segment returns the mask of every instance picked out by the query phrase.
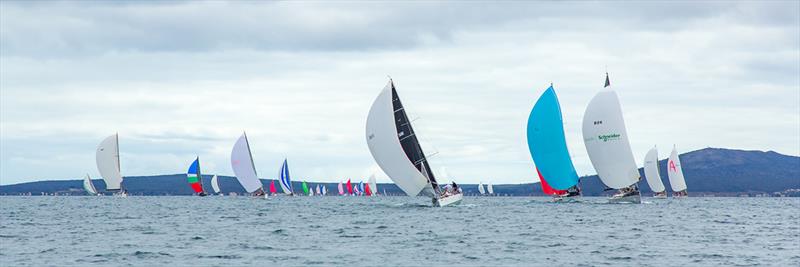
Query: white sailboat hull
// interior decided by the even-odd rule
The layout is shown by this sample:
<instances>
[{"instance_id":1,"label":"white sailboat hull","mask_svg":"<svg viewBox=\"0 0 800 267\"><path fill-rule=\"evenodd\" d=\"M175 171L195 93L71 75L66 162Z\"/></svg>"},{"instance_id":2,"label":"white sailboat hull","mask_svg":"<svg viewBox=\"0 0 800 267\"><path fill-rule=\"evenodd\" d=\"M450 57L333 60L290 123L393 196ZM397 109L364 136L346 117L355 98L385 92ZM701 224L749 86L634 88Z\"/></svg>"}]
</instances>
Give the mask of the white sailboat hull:
<instances>
[{"instance_id":1,"label":"white sailboat hull","mask_svg":"<svg viewBox=\"0 0 800 267\"><path fill-rule=\"evenodd\" d=\"M637 193L633 195L623 196L618 196L616 195L609 198L608 203L617 204L641 204L641 194L637 192Z\"/></svg>"},{"instance_id":2,"label":"white sailboat hull","mask_svg":"<svg viewBox=\"0 0 800 267\"><path fill-rule=\"evenodd\" d=\"M450 205L455 205L460 203L463 199L463 193L459 193L457 194L451 195L443 197L437 199L433 199L433 205L437 207L444 207Z\"/></svg>"}]
</instances>

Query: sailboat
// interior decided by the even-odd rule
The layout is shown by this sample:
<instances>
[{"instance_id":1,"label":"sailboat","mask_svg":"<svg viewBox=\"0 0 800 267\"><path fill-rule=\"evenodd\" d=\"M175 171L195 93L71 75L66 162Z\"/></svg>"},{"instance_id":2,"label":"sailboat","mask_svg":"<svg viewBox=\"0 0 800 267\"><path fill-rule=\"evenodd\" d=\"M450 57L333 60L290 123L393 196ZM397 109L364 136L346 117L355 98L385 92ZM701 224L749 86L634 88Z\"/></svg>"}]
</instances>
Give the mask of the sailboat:
<instances>
[{"instance_id":1,"label":"sailboat","mask_svg":"<svg viewBox=\"0 0 800 267\"><path fill-rule=\"evenodd\" d=\"M263 196L267 199L267 195L263 189L263 185L257 175L247 137L245 132L234 145L231 154L231 166L236 177L239 182L246 191L254 196Z\"/></svg>"},{"instance_id":2,"label":"sailboat","mask_svg":"<svg viewBox=\"0 0 800 267\"><path fill-rule=\"evenodd\" d=\"M487 185L487 192L489 196L494 195L494 193L493 186L491 182L490 181Z\"/></svg>"},{"instance_id":3,"label":"sailboat","mask_svg":"<svg viewBox=\"0 0 800 267\"><path fill-rule=\"evenodd\" d=\"M367 120L365 137L370 151L376 162L387 175L409 196L425 195L432 198L433 206L445 206L462 202L463 194L459 192L449 194L440 188L436 180L404 109L391 79L375 100L370 109Z\"/></svg>"},{"instance_id":4,"label":"sailboat","mask_svg":"<svg viewBox=\"0 0 800 267\"><path fill-rule=\"evenodd\" d=\"M361 181L360 183L359 181L358 187L359 195L363 195L366 191L365 190L365 186L363 181Z\"/></svg>"},{"instance_id":5,"label":"sailboat","mask_svg":"<svg viewBox=\"0 0 800 267\"><path fill-rule=\"evenodd\" d=\"M301 185L302 185L302 189L303 195L308 195L309 193L309 189L307 184L304 180Z\"/></svg>"},{"instance_id":6,"label":"sailboat","mask_svg":"<svg viewBox=\"0 0 800 267\"><path fill-rule=\"evenodd\" d=\"M348 179L346 184L347 188L347 195L353 196L354 195L354 191L352 186L351 181L352 180Z\"/></svg>"},{"instance_id":7,"label":"sailboat","mask_svg":"<svg viewBox=\"0 0 800 267\"><path fill-rule=\"evenodd\" d=\"M341 181L338 185L338 192L340 196L343 195L344 195L344 190L342 182Z\"/></svg>"},{"instance_id":8,"label":"sailboat","mask_svg":"<svg viewBox=\"0 0 800 267\"><path fill-rule=\"evenodd\" d=\"M486 193L483 185L482 182L479 182L478 187L478 191L480 195L484 195Z\"/></svg>"},{"instance_id":9,"label":"sailboat","mask_svg":"<svg viewBox=\"0 0 800 267\"><path fill-rule=\"evenodd\" d=\"M589 158L601 181L608 187L620 190L608 200L612 203L641 203L640 193L637 184L640 179L638 168L632 153L618 97L615 91L604 89L596 94L590 101L584 114L582 125L582 134ZM605 88L611 85L607 74Z\"/></svg>"},{"instance_id":10,"label":"sailboat","mask_svg":"<svg viewBox=\"0 0 800 267\"><path fill-rule=\"evenodd\" d=\"M575 197L580 197L579 179L569 153L566 141L560 104L552 83L542 94L535 103L528 118L527 131L527 138L529 150L537 170L543 190L547 194L554 195L554 201L570 200Z\"/></svg>"},{"instance_id":11,"label":"sailboat","mask_svg":"<svg viewBox=\"0 0 800 267\"><path fill-rule=\"evenodd\" d=\"M106 184L106 191L114 192L115 196L127 197L127 191L122 187L123 177L121 173L119 150L118 134L114 134L103 140L98 146L96 152L96 163L99 172Z\"/></svg>"},{"instance_id":12,"label":"sailboat","mask_svg":"<svg viewBox=\"0 0 800 267\"><path fill-rule=\"evenodd\" d=\"M373 196L373 190L372 192L371 187L369 183L366 183L365 186L365 190L364 192L366 196Z\"/></svg>"},{"instance_id":13,"label":"sailboat","mask_svg":"<svg viewBox=\"0 0 800 267\"><path fill-rule=\"evenodd\" d=\"M674 146L669 158L667 166L668 172L668 176L673 193L673 197L688 197L687 188L686 182L683 174L679 157L677 151L676 146Z\"/></svg>"},{"instance_id":14,"label":"sailboat","mask_svg":"<svg viewBox=\"0 0 800 267\"><path fill-rule=\"evenodd\" d=\"M218 177L219 176L215 175L211 178L211 185L213 190L215 194L222 195L219 184Z\"/></svg>"},{"instance_id":15,"label":"sailboat","mask_svg":"<svg viewBox=\"0 0 800 267\"><path fill-rule=\"evenodd\" d=\"M285 194L289 195L293 195L293 193L288 164L288 159L285 159L281 167L280 172L280 184L282 189Z\"/></svg>"},{"instance_id":16,"label":"sailboat","mask_svg":"<svg viewBox=\"0 0 800 267\"><path fill-rule=\"evenodd\" d=\"M318 195L322 195L321 188L319 184L318 184L315 189L315 194Z\"/></svg>"},{"instance_id":17,"label":"sailboat","mask_svg":"<svg viewBox=\"0 0 800 267\"><path fill-rule=\"evenodd\" d=\"M654 147L647 152L644 161L644 173L648 184L651 189L654 193L654 198L667 198L666 190L661 178L658 165L658 154L657 149L658 148Z\"/></svg>"},{"instance_id":18,"label":"sailboat","mask_svg":"<svg viewBox=\"0 0 800 267\"><path fill-rule=\"evenodd\" d=\"M87 174L83 182L83 186L87 193L88 194L94 196L98 196L100 195L93 184L89 175L90 174Z\"/></svg>"},{"instance_id":19,"label":"sailboat","mask_svg":"<svg viewBox=\"0 0 800 267\"><path fill-rule=\"evenodd\" d=\"M327 194L327 187L328 186L324 185L322 187L322 196L326 196Z\"/></svg>"},{"instance_id":20,"label":"sailboat","mask_svg":"<svg viewBox=\"0 0 800 267\"><path fill-rule=\"evenodd\" d=\"M199 164L199 157L197 157L195 161L191 164L187 172L187 180L190 186L193 190L196 193L200 196L207 196L202 185L202 176Z\"/></svg>"},{"instance_id":21,"label":"sailboat","mask_svg":"<svg viewBox=\"0 0 800 267\"><path fill-rule=\"evenodd\" d=\"M356 196L360 196L361 191L359 190L359 186L357 185L353 187L353 195Z\"/></svg>"},{"instance_id":22,"label":"sailboat","mask_svg":"<svg viewBox=\"0 0 800 267\"><path fill-rule=\"evenodd\" d=\"M374 177L374 173L373 175L371 175L368 181L368 186L369 186L371 190L370 191L373 196L377 195L378 191L375 175Z\"/></svg>"}]
</instances>

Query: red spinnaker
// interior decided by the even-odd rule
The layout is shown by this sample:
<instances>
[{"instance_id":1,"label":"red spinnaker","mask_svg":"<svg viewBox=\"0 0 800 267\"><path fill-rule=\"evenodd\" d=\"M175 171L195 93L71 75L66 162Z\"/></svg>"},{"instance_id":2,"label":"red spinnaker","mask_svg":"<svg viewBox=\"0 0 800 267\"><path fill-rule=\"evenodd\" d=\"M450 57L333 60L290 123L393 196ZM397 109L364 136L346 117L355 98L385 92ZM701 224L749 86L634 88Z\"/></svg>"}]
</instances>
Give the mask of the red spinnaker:
<instances>
[{"instance_id":1,"label":"red spinnaker","mask_svg":"<svg viewBox=\"0 0 800 267\"><path fill-rule=\"evenodd\" d=\"M352 185L350 179L348 179L347 184L347 188L348 194L352 195L353 194L353 190Z\"/></svg>"},{"instance_id":2,"label":"red spinnaker","mask_svg":"<svg viewBox=\"0 0 800 267\"><path fill-rule=\"evenodd\" d=\"M548 195L559 195L567 193L567 191L565 190L557 190L549 186L546 181L542 176L538 169L538 167L536 170L541 182L540 183L542 187L543 192Z\"/></svg>"},{"instance_id":3,"label":"red spinnaker","mask_svg":"<svg viewBox=\"0 0 800 267\"><path fill-rule=\"evenodd\" d=\"M366 183L365 186L365 192L366 196L371 196L372 194L369 184L370 183Z\"/></svg>"},{"instance_id":4,"label":"red spinnaker","mask_svg":"<svg viewBox=\"0 0 800 267\"><path fill-rule=\"evenodd\" d=\"M270 185L270 189L269 189L271 194L276 194L277 192L275 185L275 180L272 180L271 184Z\"/></svg>"}]
</instances>

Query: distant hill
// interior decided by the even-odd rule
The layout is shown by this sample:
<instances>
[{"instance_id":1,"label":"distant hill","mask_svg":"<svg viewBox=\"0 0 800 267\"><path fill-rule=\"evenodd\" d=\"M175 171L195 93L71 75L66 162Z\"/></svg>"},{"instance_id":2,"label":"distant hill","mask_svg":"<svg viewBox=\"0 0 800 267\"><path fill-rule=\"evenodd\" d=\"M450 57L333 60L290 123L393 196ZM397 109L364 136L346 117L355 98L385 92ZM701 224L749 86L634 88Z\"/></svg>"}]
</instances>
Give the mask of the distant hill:
<instances>
[{"instance_id":1,"label":"distant hill","mask_svg":"<svg viewBox=\"0 0 800 267\"><path fill-rule=\"evenodd\" d=\"M792 189L800 189L800 157L784 155L775 152L749 151L714 148L707 148L679 155L690 194L701 192L722 195L736 195L742 193L765 193L780 192ZM158 195L191 195L192 191L186 182L185 174L125 177L124 186L131 194ZM82 195L82 179L58 181L42 181L0 186L0 194L15 195L30 192L34 195L38 195L42 192L51 193ZM518 184L494 185L495 193L502 195L541 195L540 184ZM581 186L586 196L606 195L612 192L603 192L604 188L597 175L581 177ZM219 176L220 186L224 192L245 193L235 177ZM385 189L388 194L403 194L395 184L379 184L379 192ZM666 160L660 160L660 165L662 180L670 192L666 171ZM461 186L468 195L477 194L477 184L462 184ZM331 193L336 193L337 183L312 183L312 186L325 185ZM101 178L93 181L97 189L106 188ZM651 192L644 179L639 185L643 192ZM210 190L210 175L204 175L204 186ZM300 191L301 186L300 182L293 182L295 191ZM262 180L267 189L272 180Z\"/></svg>"}]
</instances>

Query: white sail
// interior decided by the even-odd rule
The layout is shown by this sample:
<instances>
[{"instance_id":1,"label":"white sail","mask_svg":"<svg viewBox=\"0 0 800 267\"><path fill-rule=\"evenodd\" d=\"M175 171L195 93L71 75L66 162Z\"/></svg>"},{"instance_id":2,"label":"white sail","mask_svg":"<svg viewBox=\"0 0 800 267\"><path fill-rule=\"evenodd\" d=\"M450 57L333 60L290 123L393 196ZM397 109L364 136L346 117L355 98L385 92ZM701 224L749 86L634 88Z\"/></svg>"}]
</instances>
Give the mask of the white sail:
<instances>
[{"instance_id":1,"label":"white sail","mask_svg":"<svg viewBox=\"0 0 800 267\"><path fill-rule=\"evenodd\" d=\"M316 195L320 195L322 194L320 185L318 184L315 189L315 193Z\"/></svg>"},{"instance_id":2,"label":"white sail","mask_svg":"<svg viewBox=\"0 0 800 267\"><path fill-rule=\"evenodd\" d=\"M397 186L410 196L418 196L426 187L430 187L428 178L421 173L409 159L401 146L395 121L395 111L393 106L392 81L388 83L375 100L369 111L366 127L366 138L369 149L376 162L381 168L394 182ZM425 194L432 194L432 191Z\"/></svg>"},{"instance_id":3,"label":"white sail","mask_svg":"<svg viewBox=\"0 0 800 267\"><path fill-rule=\"evenodd\" d=\"M237 179L247 192L252 193L261 188L262 186L261 182L257 176L246 134L243 134L237 141L234 146L231 153L231 165L234 173Z\"/></svg>"},{"instance_id":4,"label":"white sail","mask_svg":"<svg viewBox=\"0 0 800 267\"><path fill-rule=\"evenodd\" d=\"M478 186L478 190L481 195L484 195L486 193L483 185L482 182L479 182Z\"/></svg>"},{"instance_id":5,"label":"white sail","mask_svg":"<svg viewBox=\"0 0 800 267\"><path fill-rule=\"evenodd\" d=\"M637 183L640 177L636 163L631 150L619 101L616 92L609 90L603 90L595 95L587 106L583 119L582 130L584 141L590 160L602 182L611 188L620 189Z\"/></svg>"},{"instance_id":6,"label":"white sail","mask_svg":"<svg viewBox=\"0 0 800 267\"><path fill-rule=\"evenodd\" d=\"M648 184L652 191L657 193L665 191L665 187L661 179L658 166L658 155L657 148L653 147L646 155L644 161L644 171L646 178Z\"/></svg>"},{"instance_id":7,"label":"white sail","mask_svg":"<svg viewBox=\"0 0 800 267\"><path fill-rule=\"evenodd\" d=\"M93 195L97 195L97 193L98 193L93 184L89 175L87 174L84 180L83 185L88 194Z\"/></svg>"},{"instance_id":8,"label":"white sail","mask_svg":"<svg viewBox=\"0 0 800 267\"><path fill-rule=\"evenodd\" d=\"M323 196L327 195L327 188L328 187L324 186L322 188L322 194Z\"/></svg>"},{"instance_id":9,"label":"white sail","mask_svg":"<svg viewBox=\"0 0 800 267\"><path fill-rule=\"evenodd\" d=\"M99 172L106 184L106 190L120 190L123 179L120 168L119 148L118 139L118 135L114 134L106 138L98 145L96 153L96 163Z\"/></svg>"},{"instance_id":10,"label":"white sail","mask_svg":"<svg viewBox=\"0 0 800 267\"><path fill-rule=\"evenodd\" d=\"M493 195L494 193L493 186L491 182L489 182L487 186L487 191L489 195Z\"/></svg>"},{"instance_id":11,"label":"white sail","mask_svg":"<svg viewBox=\"0 0 800 267\"><path fill-rule=\"evenodd\" d=\"M674 146L669 158L667 165L668 175L671 187L674 192L679 192L687 189L679 157L677 151L676 147Z\"/></svg>"},{"instance_id":12,"label":"white sail","mask_svg":"<svg viewBox=\"0 0 800 267\"><path fill-rule=\"evenodd\" d=\"M215 194L219 194L221 190L220 189L218 180L218 176L216 175L214 175L211 179L211 185L213 190Z\"/></svg>"},{"instance_id":13,"label":"white sail","mask_svg":"<svg viewBox=\"0 0 800 267\"><path fill-rule=\"evenodd\" d=\"M368 181L370 188L371 192L373 195L377 195L378 190L377 187L376 179L374 175L375 174L371 175Z\"/></svg>"}]
</instances>

